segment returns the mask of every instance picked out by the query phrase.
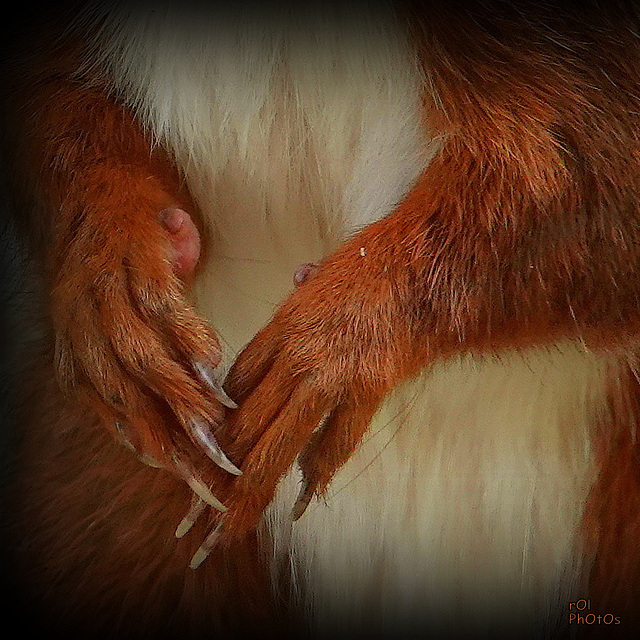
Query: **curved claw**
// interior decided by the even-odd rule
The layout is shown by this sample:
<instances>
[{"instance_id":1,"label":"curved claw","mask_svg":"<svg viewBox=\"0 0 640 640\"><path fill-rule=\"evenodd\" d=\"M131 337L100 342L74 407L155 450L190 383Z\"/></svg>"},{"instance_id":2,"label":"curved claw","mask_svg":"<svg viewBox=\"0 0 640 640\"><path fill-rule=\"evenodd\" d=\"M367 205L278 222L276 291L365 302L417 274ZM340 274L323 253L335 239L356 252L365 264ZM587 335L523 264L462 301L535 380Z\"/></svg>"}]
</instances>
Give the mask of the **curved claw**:
<instances>
[{"instance_id":1,"label":"curved claw","mask_svg":"<svg viewBox=\"0 0 640 640\"><path fill-rule=\"evenodd\" d=\"M305 512L312 498L314 492L306 481L301 488L301 489L291 512L291 517L293 521L297 521Z\"/></svg>"},{"instance_id":2,"label":"curved claw","mask_svg":"<svg viewBox=\"0 0 640 640\"><path fill-rule=\"evenodd\" d=\"M128 449L134 453L138 453L127 433L126 430L121 422L116 421L114 424L119 437L122 444Z\"/></svg>"},{"instance_id":3,"label":"curved claw","mask_svg":"<svg viewBox=\"0 0 640 640\"><path fill-rule=\"evenodd\" d=\"M172 459L178 471L192 491L198 495L204 502L216 509L223 512L227 511L227 507L219 501L205 484L184 462L174 455Z\"/></svg>"},{"instance_id":4,"label":"curved claw","mask_svg":"<svg viewBox=\"0 0 640 640\"><path fill-rule=\"evenodd\" d=\"M221 521L210 533L196 552L192 558L189 567L192 569L197 569L209 555L220 533L223 524Z\"/></svg>"},{"instance_id":5,"label":"curved claw","mask_svg":"<svg viewBox=\"0 0 640 640\"><path fill-rule=\"evenodd\" d=\"M135 446L129 437L123 424L116 421L115 423L115 427L121 442L127 449L134 453L143 464L153 468L163 468L163 465L151 456L147 454L141 454Z\"/></svg>"},{"instance_id":6,"label":"curved claw","mask_svg":"<svg viewBox=\"0 0 640 640\"><path fill-rule=\"evenodd\" d=\"M181 538L188 533L197 520L207 507L207 503L200 498L197 494L194 494L192 498L189 510L177 527L175 533L175 538Z\"/></svg>"},{"instance_id":7,"label":"curved claw","mask_svg":"<svg viewBox=\"0 0 640 640\"><path fill-rule=\"evenodd\" d=\"M231 409L237 409L238 405L227 395L222 386L216 379L210 367L199 362L194 363L194 367L201 378L210 388L215 398L224 406Z\"/></svg>"},{"instance_id":8,"label":"curved claw","mask_svg":"<svg viewBox=\"0 0 640 640\"><path fill-rule=\"evenodd\" d=\"M196 418L192 420L190 424L191 430L194 436L203 447L208 457L220 467L225 470L234 475L242 475L242 471L239 469L229 460L220 447L214 436L204 421Z\"/></svg>"}]
</instances>

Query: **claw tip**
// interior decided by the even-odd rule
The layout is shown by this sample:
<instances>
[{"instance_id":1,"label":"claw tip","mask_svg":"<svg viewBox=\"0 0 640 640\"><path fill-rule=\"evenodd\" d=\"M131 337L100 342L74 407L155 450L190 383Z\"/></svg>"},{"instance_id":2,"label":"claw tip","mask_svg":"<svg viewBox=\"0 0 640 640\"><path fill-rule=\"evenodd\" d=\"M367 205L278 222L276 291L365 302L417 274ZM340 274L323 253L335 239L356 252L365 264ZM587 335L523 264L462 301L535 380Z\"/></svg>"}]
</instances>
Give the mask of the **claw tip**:
<instances>
[{"instance_id":1,"label":"claw tip","mask_svg":"<svg viewBox=\"0 0 640 640\"><path fill-rule=\"evenodd\" d=\"M200 548L193 556L190 562L189 567L194 570L198 568L202 564L209 554L207 550Z\"/></svg>"},{"instance_id":2,"label":"claw tip","mask_svg":"<svg viewBox=\"0 0 640 640\"><path fill-rule=\"evenodd\" d=\"M179 524L175 532L175 537L179 539L186 535L193 526L194 522L186 518L184 518Z\"/></svg>"},{"instance_id":3,"label":"claw tip","mask_svg":"<svg viewBox=\"0 0 640 640\"><path fill-rule=\"evenodd\" d=\"M234 475L242 475L242 471L238 468L229 460L220 447L218 443L208 427L201 419L193 419L190 424L192 432L198 441L204 448L206 453L210 459L223 469Z\"/></svg>"},{"instance_id":4,"label":"claw tip","mask_svg":"<svg viewBox=\"0 0 640 640\"><path fill-rule=\"evenodd\" d=\"M194 367L200 376L211 389L215 398L226 407L230 409L237 409L238 405L228 396L220 384L216 379L210 368L200 362L195 362Z\"/></svg>"},{"instance_id":5,"label":"claw tip","mask_svg":"<svg viewBox=\"0 0 640 640\"><path fill-rule=\"evenodd\" d=\"M295 503L291 512L291 517L294 522L298 520L305 512L310 502L312 497L312 493L308 493L306 488L303 488L300 493Z\"/></svg>"},{"instance_id":6,"label":"claw tip","mask_svg":"<svg viewBox=\"0 0 640 640\"><path fill-rule=\"evenodd\" d=\"M222 523L219 523L207 537L191 559L189 566L192 569L197 569L209 555L220 533L222 527Z\"/></svg>"},{"instance_id":7,"label":"claw tip","mask_svg":"<svg viewBox=\"0 0 640 640\"><path fill-rule=\"evenodd\" d=\"M223 512L228 510L226 506L218 500L208 487L204 483L201 479L196 477L182 460L178 457L174 455L172 458L177 469L187 484L195 494L205 502L216 509Z\"/></svg>"}]
</instances>

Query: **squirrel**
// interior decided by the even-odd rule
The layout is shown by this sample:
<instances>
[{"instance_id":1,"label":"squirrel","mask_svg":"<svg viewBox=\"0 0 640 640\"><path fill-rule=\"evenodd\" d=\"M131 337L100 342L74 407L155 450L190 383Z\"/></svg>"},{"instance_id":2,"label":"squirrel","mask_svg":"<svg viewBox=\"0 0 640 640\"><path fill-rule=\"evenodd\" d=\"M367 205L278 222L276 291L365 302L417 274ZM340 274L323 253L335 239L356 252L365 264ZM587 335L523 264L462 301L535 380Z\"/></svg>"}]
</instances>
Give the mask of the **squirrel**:
<instances>
[{"instance_id":1,"label":"squirrel","mask_svg":"<svg viewBox=\"0 0 640 640\"><path fill-rule=\"evenodd\" d=\"M218 633L336 634L463 633L565 633L640 629L640 479L636 430L640 414L640 7L634 2L414 2L346 4L332 1L317 7L91 1L30 17L3 43L2 174L15 222L39 285L38 337L20 352L15 397L20 446L9 489L8 558L17 596L43 628L75 633L197 637ZM589 612L570 606L588 599Z\"/></svg>"}]
</instances>

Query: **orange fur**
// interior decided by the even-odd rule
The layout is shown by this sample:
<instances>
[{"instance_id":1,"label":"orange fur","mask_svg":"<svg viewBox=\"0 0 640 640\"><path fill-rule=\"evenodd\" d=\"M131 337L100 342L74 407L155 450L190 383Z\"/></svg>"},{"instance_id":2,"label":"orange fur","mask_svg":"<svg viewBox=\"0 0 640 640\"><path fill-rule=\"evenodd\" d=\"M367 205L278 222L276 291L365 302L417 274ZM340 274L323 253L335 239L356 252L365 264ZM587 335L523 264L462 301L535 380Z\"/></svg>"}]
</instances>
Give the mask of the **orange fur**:
<instances>
[{"instance_id":1,"label":"orange fur","mask_svg":"<svg viewBox=\"0 0 640 640\"><path fill-rule=\"evenodd\" d=\"M621 389L611 395L612 400L611 423L601 425L598 436L599 479L591 494L585 516L585 526L595 560L591 573L589 591L595 608L601 611L613 611L627 621L626 625L634 629L640 622L638 611L638 594L640 590L640 551L637 543L640 532L640 493L637 436L634 423L629 429L629 417L637 418L640 413L639 401L640 386L636 378L629 373L628 379L620 380Z\"/></svg>"},{"instance_id":2,"label":"orange fur","mask_svg":"<svg viewBox=\"0 0 640 640\"><path fill-rule=\"evenodd\" d=\"M186 569L205 532L199 522L194 536L178 541L173 532L186 510L190 493L183 480L145 467L122 446L115 422L126 425L126 437L141 458L173 470L171 456L174 450L202 467L209 462L182 427L190 415L202 415L213 425L221 419L221 406L189 368L195 359L215 366L221 357L216 335L195 313L184 296L190 280L180 281L171 270L169 238L156 216L168 205L187 208L199 225L198 211L163 150L154 148L130 114L107 95L99 79L76 77L80 54L75 40L54 40L46 25L33 36L42 46L23 75L4 69L8 90L3 112L5 149L19 149L18 161L4 168L11 177L18 219L50 294L45 301L44 337L24 352L19 419L30 426L21 448L21 476L11 488L9 500L14 517L8 531L10 576L19 586L19 604L32 610L34 630L109 635L117 628L123 633L173 637L178 632L197 637L212 630L227 633L236 628L265 630L274 621L267 576L254 532L228 550L214 554L214 571L198 574ZM116 501L102 504L83 491L86 485L116 497ZM100 563L93 556L97 544L104 550Z\"/></svg>"},{"instance_id":3,"label":"orange fur","mask_svg":"<svg viewBox=\"0 0 640 640\"><path fill-rule=\"evenodd\" d=\"M111 99L98 81L75 76L80 63L76 44L71 47L48 41L58 55L41 63L15 87L10 85L7 124L8 143L21 147L22 161L11 168L18 198L30 202L20 210L31 217L22 221L32 226L34 251L44 262L55 331L56 373L60 385L92 405L106 424L124 423L129 429L128 437L141 453L167 465L173 449L185 453L195 449L181 429L191 416L202 416L215 425L220 419L220 405L209 398L204 385L189 369L194 361L214 366L220 361L220 347L214 334L196 315L184 298L184 286L171 269L169 237L157 217L166 206L180 206L198 214L174 167L161 149L153 149L129 113Z\"/></svg>"}]
</instances>

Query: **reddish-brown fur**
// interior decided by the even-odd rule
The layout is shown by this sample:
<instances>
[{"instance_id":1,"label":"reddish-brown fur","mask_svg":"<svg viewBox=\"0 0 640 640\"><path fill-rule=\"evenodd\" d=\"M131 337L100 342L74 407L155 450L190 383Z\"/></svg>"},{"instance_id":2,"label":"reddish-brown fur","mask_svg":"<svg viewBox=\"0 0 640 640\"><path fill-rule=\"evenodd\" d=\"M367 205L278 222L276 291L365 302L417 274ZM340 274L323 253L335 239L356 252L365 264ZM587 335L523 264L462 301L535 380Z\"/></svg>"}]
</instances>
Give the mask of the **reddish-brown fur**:
<instances>
[{"instance_id":1,"label":"reddish-brown fur","mask_svg":"<svg viewBox=\"0 0 640 640\"><path fill-rule=\"evenodd\" d=\"M396 212L364 229L338 249L291 296L235 362L224 388L241 408L227 412L219 437L224 449L245 474L237 479L212 466L190 441L181 424L193 411L220 425L223 411L188 367L190 358L217 359L217 339L192 311L166 257L167 239L156 217L162 208L176 204L198 215L166 158L152 150L136 122L97 86L69 77L75 65L73 50L62 64L40 66L11 95L8 127L17 158L15 182L20 200L36 201L42 216L28 220L46 269L56 347L55 376L70 396L62 401L52 379L53 351L42 373L48 395L31 409L30 419L47 423L31 447L52 447L51 457L74 458L84 482L122 483L121 503L101 506L95 514L102 535L156 529L143 550L118 542L101 565L74 558L76 569L43 567L32 550L39 581L61 570L65 589L86 577L105 585L104 616L117 606L118 580L148 581L147 571L157 571L164 594L195 549L191 541L172 541L173 529L186 507L188 490L170 475L142 467L96 426L126 419L138 449L168 465L172 446L188 456L227 506L219 549L202 573L189 574L193 602L179 603L180 621L195 607L201 622L209 593L236 583L214 567L223 556L244 581L259 565L254 530L280 479L299 455L308 485L295 511L298 516L314 492L322 493L336 471L355 450L384 394L423 366L461 351L481 352L579 339L590 347L635 355L640 327L640 46L637 14L623 6L562 12L526 7L526 18L506 3L473 6L472 20L461 8L445 10L440 3L412 3L403 10L431 88L425 99L425 124L441 141L441 149ZM630 618L640 602L640 492L637 445L630 432L638 415L638 381L629 372L625 405L599 433L599 475L585 523L595 560L590 591L596 608ZM44 504L67 504L69 532L37 540L49 557L65 559L65 548L78 533L73 528L94 506L58 492L78 490L75 483L58 487L56 478L30 468ZM56 452L55 432L68 426L79 434L75 452ZM127 510L143 496L150 504L140 519ZM255 602L265 577L247 586ZM65 402L65 409L47 409L39 403ZM311 434L325 413L330 417L321 431ZM25 528L41 516L25 511ZM142 603L124 607L132 620ZM136 569L125 568L129 551Z\"/></svg>"},{"instance_id":2,"label":"reddish-brown fur","mask_svg":"<svg viewBox=\"0 0 640 640\"><path fill-rule=\"evenodd\" d=\"M181 480L143 465L112 437L119 420L138 450L170 468L173 449L203 465L207 458L186 437L167 402L172 397L176 413L200 412L216 425L221 415L221 406L187 368L191 359L199 358L214 365L219 361L219 346L214 334L195 314L182 295L187 283L174 277L170 238L157 216L167 205L188 208L198 225L197 210L161 149L153 151L138 124L100 88L71 77L78 65L78 47L55 46L45 30L42 58L9 86L4 133L7 148L19 149L18 161L6 168L12 177L20 217L16 221L24 231L49 290L43 346L34 349L32 366L25 366L19 420L32 426L21 446L23 475L11 492L10 501L17 516L11 526L11 556L11 574L20 587L21 604L32 612L29 623L74 634L144 633L156 636L195 635L238 628L264 630L273 618L268 579L254 532L227 549L214 552L209 570L198 573L188 569L189 562L206 533L204 522L198 523L192 537L178 541L173 534L187 508L191 492ZM99 504L84 487L99 486L116 500ZM99 563L95 561L96 545L104 551Z\"/></svg>"},{"instance_id":3,"label":"reddish-brown fur","mask_svg":"<svg viewBox=\"0 0 640 640\"><path fill-rule=\"evenodd\" d=\"M57 48L53 68L44 62L11 91L7 129L11 144L19 145L22 162L15 165L15 182L32 203L30 224L36 250L46 266L56 338L57 377L62 386L87 395L86 400L101 413L106 423L125 422L138 449L165 463L173 450L190 448L176 425L164 427L167 421L159 416L170 406L178 418L186 421L190 415L202 415L215 425L220 419L220 406L209 398L204 386L187 370L192 360L215 366L220 360L218 340L183 299L183 286L172 269L170 237L157 216L169 205L190 209L197 221L197 210L181 184L177 172L159 148L152 152L150 144L130 115L105 94L104 87L87 85L87 79L74 77L80 53Z\"/></svg>"}]
</instances>

